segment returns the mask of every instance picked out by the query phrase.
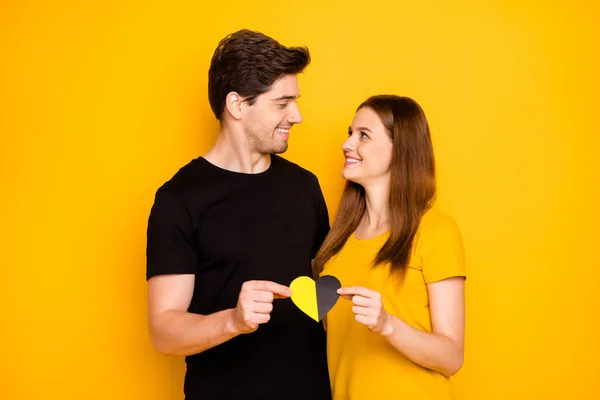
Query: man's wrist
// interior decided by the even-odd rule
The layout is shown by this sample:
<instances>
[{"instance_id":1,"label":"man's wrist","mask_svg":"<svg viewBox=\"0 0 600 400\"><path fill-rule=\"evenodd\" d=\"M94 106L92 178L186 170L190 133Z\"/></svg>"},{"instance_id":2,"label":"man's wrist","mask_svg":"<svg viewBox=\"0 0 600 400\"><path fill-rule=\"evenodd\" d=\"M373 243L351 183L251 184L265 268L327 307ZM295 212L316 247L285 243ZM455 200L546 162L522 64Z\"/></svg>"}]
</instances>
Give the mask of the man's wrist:
<instances>
[{"instance_id":1,"label":"man's wrist","mask_svg":"<svg viewBox=\"0 0 600 400\"><path fill-rule=\"evenodd\" d=\"M234 315L234 313L235 309L229 309L224 311L225 315L224 332L227 336L231 336L233 337L238 335L241 333L240 330L235 322Z\"/></svg>"}]
</instances>

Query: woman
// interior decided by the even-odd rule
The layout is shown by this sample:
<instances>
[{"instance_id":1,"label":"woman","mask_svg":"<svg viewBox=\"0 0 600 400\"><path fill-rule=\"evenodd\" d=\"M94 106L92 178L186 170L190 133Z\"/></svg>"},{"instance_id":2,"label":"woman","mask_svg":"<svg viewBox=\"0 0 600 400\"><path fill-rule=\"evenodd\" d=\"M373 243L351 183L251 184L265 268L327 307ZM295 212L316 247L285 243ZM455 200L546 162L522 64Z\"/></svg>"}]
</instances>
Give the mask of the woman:
<instances>
[{"instance_id":1,"label":"woman","mask_svg":"<svg viewBox=\"0 0 600 400\"><path fill-rule=\"evenodd\" d=\"M345 156L343 176L347 181L336 219L315 260L315 275L334 275L344 286L337 292L343 297L327 316L328 361L334 399L434 399L438 400L454 398L449 378L459 370L463 362L464 334L464 257L460 233L452 218L432 207L436 192L434 155L427 120L420 106L410 98L387 95L370 97L359 106L342 148Z\"/></svg>"}]
</instances>

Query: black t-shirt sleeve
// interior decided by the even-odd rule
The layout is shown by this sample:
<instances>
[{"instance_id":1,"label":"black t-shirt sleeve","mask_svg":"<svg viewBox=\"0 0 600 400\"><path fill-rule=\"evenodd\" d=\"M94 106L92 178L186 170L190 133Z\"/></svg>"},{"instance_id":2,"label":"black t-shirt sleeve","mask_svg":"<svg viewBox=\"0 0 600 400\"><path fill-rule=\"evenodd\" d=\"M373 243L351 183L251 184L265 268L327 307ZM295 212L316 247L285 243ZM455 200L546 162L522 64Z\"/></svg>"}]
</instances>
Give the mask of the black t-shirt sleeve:
<instances>
[{"instance_id":1,"label":"black t-shirt sleeve","mask_svg":"<svg viewBox=\"0 0 600 400\"><path fill-rule=\"evenodd\" d=\"M166 190L159 190L156 194L154 202L148 219L146 256L147 260L146 269L146 280L156 275L167 274L195 274L197 262L197 252L193 240L192 220L189 212L180 200Z\"/></svg>"},{"instance_id":2,"label":"black t-shirt sleeve","mask_svg":"<svg viewBox=\"0 0 600 400\"><path fill-rule=\"evenodd\" d=\"M322 244L330 229L330 225L328 211L326 203L319 183L317 179L315 179L316 183L315 186L317 201L317 227L316 234L311 257L314 258Z\"/></svg>"}]
</instances>

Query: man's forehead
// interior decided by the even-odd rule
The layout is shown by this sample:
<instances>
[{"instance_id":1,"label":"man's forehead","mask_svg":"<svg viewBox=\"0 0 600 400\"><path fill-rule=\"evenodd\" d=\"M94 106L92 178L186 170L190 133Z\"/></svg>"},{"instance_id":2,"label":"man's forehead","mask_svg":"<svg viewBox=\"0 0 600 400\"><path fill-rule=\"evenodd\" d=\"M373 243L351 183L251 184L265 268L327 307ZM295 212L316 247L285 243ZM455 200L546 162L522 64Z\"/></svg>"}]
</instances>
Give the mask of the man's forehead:
<instances>
[{"instance_id":1,"label":"man's forehead","mask_svg":"<svg viewBox=\"0 0 600 400\"><path fill-rule=\"evenodd\" d=\"M297 78L293 75L289 75L283 77L278 80L271 86L270 90L265 93L269 95L269 98L275 99L285 97L295 99L299 97L300 95Z\"/></svg>"}]
</instances>

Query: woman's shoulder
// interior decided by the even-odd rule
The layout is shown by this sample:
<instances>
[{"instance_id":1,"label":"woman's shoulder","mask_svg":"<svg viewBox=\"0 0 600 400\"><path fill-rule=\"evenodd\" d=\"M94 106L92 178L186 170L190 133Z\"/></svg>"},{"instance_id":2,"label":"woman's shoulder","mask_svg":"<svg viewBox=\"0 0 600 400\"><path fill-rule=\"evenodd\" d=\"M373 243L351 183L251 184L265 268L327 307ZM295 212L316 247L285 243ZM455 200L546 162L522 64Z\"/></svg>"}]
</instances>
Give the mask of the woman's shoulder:
<instances>
[{"instance_id":1,"label":"woman's shoulder","mask_svg":"<svg viewBox=\"0 0 600 400\"><path fill-rule=\"evenodd\" d=\"M424 214L419 225L419 229L423 230L427 230L443 228L450 229L458 228L456 221L453 216L442 210L437 208L431 208Z\"/></svg>"},{"instance_id":2,"label":"woman's shoulder","mask_svg":"<svg viewBox=\"0 0 600 400\"><path fill-rule=\"evenodd\" d=\"M432 208L424 214L419 225L417 235L420 242L426 241L427 242L442 240L451 240L460 239L460 230L456 221L455 218L448 213L437 208Z\"/></svg>"}]
</instances>

